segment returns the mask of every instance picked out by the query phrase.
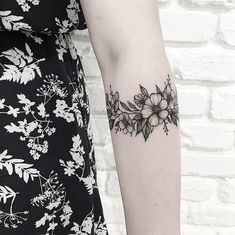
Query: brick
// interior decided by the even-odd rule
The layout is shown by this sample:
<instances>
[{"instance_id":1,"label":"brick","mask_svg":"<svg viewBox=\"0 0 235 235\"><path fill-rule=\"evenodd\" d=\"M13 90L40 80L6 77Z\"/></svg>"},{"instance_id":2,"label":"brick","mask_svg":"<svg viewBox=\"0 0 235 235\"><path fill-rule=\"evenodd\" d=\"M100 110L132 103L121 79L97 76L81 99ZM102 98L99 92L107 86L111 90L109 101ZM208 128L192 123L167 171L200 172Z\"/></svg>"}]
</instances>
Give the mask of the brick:
<instances>
[{"instance_id":1,"label":"brick","mask_svg":"<svg viewBox=\"0 0 235 235\"><path fill-rule=\"evenodd\" d=\"M218 235L215 229L206 227L204 226L187 225L182 225L181 228L182 226L181 231L182 229L181 235Z\"/></svg>"},{"instance_id":2,"label":"brick","mask_svg":"<svg viewBox=\"0 0 235 235\"><path fill-rule=\"evenodd\" d=\"M182 175L189 176L193 176L220 177L235 177L235 159L234 154L230 154L220 153L222 154L211 152L213 153L200 152L198 153L186 151L182 150Z\"/></svg>"},{"instance_id":3,"label":"brick","mask_svg":"<svg viewBox=\"0 0 235 235\"><path fill-rule=\"evenodd\" d=\"M201 119L196 119L188 120L181 119L181 124L180 122L181 127L182 139L182 145L185 146L193 148L214 149L229 149L233 147L234 143L234 130L235 126L218 123L216 123L210 122L207 118L203 118Z\"/></svg>"},{"instance_id":4,"label":"brick","mask_svg":"<svg viewBox=\"0 0 235 235\"><path fill-rule=\"evenodd\" d=\"M84 56L81 60L83 66L84 72L86 76L101 76L101 72L96 58L86 57Z\"/></svg>"},{"instance_id":5,"label":"brick","mask_svg":"<svg viewBox=\"0 0 235 235\"><path fill-rule=\"evenodd\" d=\"M124 235L128 234L126 232L126 228L124 224L118 224L112 223L108 223L107 225L108 231L110 235Z\"/></svg>"},{"instance_id":6,"label":"brick","mask_svg":"<svg viewBox=\"0 0 235 235\"><path fill-rule=\"evenodd\" d=\"M91 123L93 135L94 144L104 145L106 140L110 134L109 126L107 117L104 115L92 115L90 116L91 120Z\"/></svg>"},{"instance_id":7,"label":"brick","mask_svg":"<svg viewBox=\"0 0 235 235\"><path fill-rule=\"evenodd\" d=\"M87 83L87 92L89 97L90 105L91 112L100 113L106 113L106 106L105 102L104 89L102 84L100 80L96 79L99 80L95 83L94 81L92 82Z\"/></svg>"},{"instance_id":8,"label":"brick","mask_svg":"<svg viewBox=\"0 0 235 235\"><path fill-rule=\"evenodd\" d=\"M219 26L221 34L222 34L222 40L227 44L233 46L235 46L235 28L234 24L235 20L235 11L226 14L222 14L221 17ZM234 2L234 7L235 5L235 0Z\"/></svg>"},{"instance_id":9,"label":"brick","mask_svg":"<svg viewBox=\"0 0 235 235\"><path fill-rule=\"evenodd\" d=\"M186 48L182 49L178 48L168 48L167 53L169 56L173 71L177 74L177 78L182 80L191 81L195 81L224 82L235 82L235 65L234 67L235 55L232 50L227 50L211 45L206 47L200 48Z\"/></svg>"},{"instance_id":10,"label":"brick","mask_svg":"<svg viewBox=\"0 0 235 235\"><path fill-rule=\"evenodd\" d=\"M219 186L219 192L218 197L219 197L221 201L229 203L235 203L235 179L227 178L223 180L222 180Z\"/></svg>"},{"instance_id":11,"label":"brick","mask_svg":"<svg viewBox=\"0 0 235 235\"><path fill-rule=\"evenodd\" d=\"M107 183L107 191L108 195L113 196L121 196L120 188L119 183L117 172L118 171L112 171L110 172L109 173Z\"/></svg>"},{"instance_id":12,"label":"brick","mask_svg":"<svg viewBox=\"0 0 235 235\"><path fill-rule=\"evenodd\" d=\"M104 146L94 145L95 149L95 155L96 159L97 169L102 170L109 170L116 169L116 165L114 155L111 139L111 138L109 135L106 139L106 142Z\"/></svg>"},{"instance_id":13,"label":"brick","mask_svg":"<svg viewBox=\"0 0 235 235\"><path fill-rule=\"evenodd\" d=\"M190 5L196 7L194 6L203 7L211 8L213 7L219 9L223 8L227 9L231 9L235 7L235 1L233 0L182 0L181 3L189 4Z\"/></svg>"},{"instance_id":14,"label":"brick","mask_svg":"<svg viewBox=\"0 0 235 235\"><path fill-rule=\"evenodd\" d=\"M230 119L235 119L235 111L234 107L235 101L235 86L231 86L227 87L221 87L213 89L212 90L211 101L212 99L211 108L211 113L214 118L221 119L225 119L223 120Z\"/></svg>"},{"instance_id":15,"label":"brick","mask_svg":"<svg viewBox=\"0 0 235 235\"><path fill-rule=\"evenodd\" d=\"M74 30L70 32L70 34L74 40L79 42L80 41L85 37L89 36L88 33L88 29L84 29L86 30Z\"/></svg>"},{"instance_id":16,"label":"brick","mask_svg":"<svg viewBox=\"0 0 235 235\"><path fill-rule=\"evenodd\" d=\"M189 224L201 225L220 226L235 226L235 203L234 205L228 204L222 204L214 202L209 202L211 203L194 203L190 205L188 220Z\"/></svg>"},{"instance_id":17,"label":"brick","mask_svg":"<svg viewBox=\"0 0 235 235\"><path fill-rule=\"evenodd\" d=\"M98 170L97 173L97 182L99 189L99 190L101 194L105 194L106 192L106 184L108 177L108 173L109 172L105 171Z\"/></svg>"},{"instance_id":18,"label":"brick","mask_svg":"<svg viewBox=\"0 0 235 235\"><path fill-rule=\"evenodd\" d=\"M206 87L194 86L177 86L177 87L179 102L180 115L201 115L205 113L208 109L209 97L209 92L207 88Z\"/></svg>"},{"instance_id":19,"label":"brick","mask_svg":"<svg viewBox=\"0 0 235 235\"><path fill-rule=\"evenodd\" d=\"M186 176L182 177L182 190L181 197L183 200L196 201L204 201L208 200L216 193L216 189L217 185L216 180L203 177L189 177L191 176L185 177Z\"/></svg>"},{"instance_id":20,"label":"brick","mask_svg":"<svg viewBox=\"0 0 235 235\"><path fill-rule=\"evenodd\" d=\"M183 10L179 11L175 10L160 10L160 17L163 35L165 41L184 42L204 42L209 40L215 35L217 23L218 20L216 16L210 13L206 12L199 12Z\"/></svg>"},{"instance_id":21,"label":"brick","mask_svg":"<svg viewBox=\"0 0 235 235\"><path fill-rule=\"evenodd\" d=\"M182 224L186 224L188 219L188 203L187 205L186 201L181 201L181 205L179 206L181 206L180 211L180 219Z\"/></svg>"},{"instance_id":22,"label":"brick","mask_svg":"<svg viewBox=\"0 0 235 235\"><path fill-rule=\"evenodd\" d=\"M235 227L229 228L224 228L226 227L218 229L218 235L235 235Z\"/></svg>"},{"instance_id":23,"label":"brick","mask_svg":"<svg viewBox=\"0 0 235 235\"><path fill-rule=\"evenodd\" d=\"M81 37L81 36L77 34L77 31L74 32L76 33L71 34L73 42L76 48L77 53L82 60L85 57L83 56L91 57L95 58L92 46L90 41L88 37L87 39L89 40L84 40L84 36Z\"/></svg>"},{"instance_id":24,"label":"brick","mask_svg":"<svg viewBox=\"0 0 235 235\"><path fill-rule=\"evenodd\" d=\"M104 211L104 215L106 219L107 223L119 223L124 224L125 220L124 215L124 210L122 200L119 196L119 198L103 195L101 199Z\"/></svg>"}]
</instances>

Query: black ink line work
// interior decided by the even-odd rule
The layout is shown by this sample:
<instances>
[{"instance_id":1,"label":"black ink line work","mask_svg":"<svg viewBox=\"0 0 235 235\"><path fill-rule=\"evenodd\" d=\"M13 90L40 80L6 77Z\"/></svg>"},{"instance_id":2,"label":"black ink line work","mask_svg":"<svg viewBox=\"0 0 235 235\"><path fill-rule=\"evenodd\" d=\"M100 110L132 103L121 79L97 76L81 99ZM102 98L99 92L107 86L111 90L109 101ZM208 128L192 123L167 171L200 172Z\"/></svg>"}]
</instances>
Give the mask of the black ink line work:
<instances>
[{"instance_id":1,"label":"black ink line work","mask_svg":"<svg viewBox=\"0 0 235 235\"><path fill-rule=\"evenodd\" d=\"M178 102L177 90L172 88L170 80L170 76L168 75L167 81L163 83L166 85L162 91L157 85L155 85L156 91L150 94L143 86L139 84L140 89L140 93L134 96L134 103L127 101L127 104L119 100L119 93L117 90L114 94L110 85L110 94L106 93L106 101L107 113L109 121L110 130L115 129L116 133L119 131L132 136L134 132L136 137L141 132L146 142L151 132L156 127L162 125L164 132L168 135L169 130L168 125L169 123L178 126L179 115Z\"/></svg>"}]
</instances>

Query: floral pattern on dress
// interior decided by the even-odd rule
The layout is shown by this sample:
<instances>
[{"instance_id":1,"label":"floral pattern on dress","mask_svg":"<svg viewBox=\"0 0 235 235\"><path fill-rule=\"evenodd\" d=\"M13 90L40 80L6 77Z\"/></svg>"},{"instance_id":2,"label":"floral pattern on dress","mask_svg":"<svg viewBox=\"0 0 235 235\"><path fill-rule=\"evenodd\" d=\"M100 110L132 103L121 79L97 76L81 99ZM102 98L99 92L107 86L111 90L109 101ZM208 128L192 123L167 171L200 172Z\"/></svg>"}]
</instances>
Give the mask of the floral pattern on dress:
<instances>
[{"instance_id":1,"label":"floral pattern on dress","mask_svg":"<svg viewBox=\"0 0 235 235\"><path fill-rule=\"evenodd\" d=\"M86 29L86 23L79 0L58 0L55 7L53 1L45 0L0 0L0 144L0 234L9 235L27 234L38 235L108 235L97 183L97 176L93 138L93 134L90 119L89 99L87 93L82 63L72 40L70 32L75 29L81 30ZM39 11L44 14L44 18L35 20Z\"/></svg>"}]
</instances>

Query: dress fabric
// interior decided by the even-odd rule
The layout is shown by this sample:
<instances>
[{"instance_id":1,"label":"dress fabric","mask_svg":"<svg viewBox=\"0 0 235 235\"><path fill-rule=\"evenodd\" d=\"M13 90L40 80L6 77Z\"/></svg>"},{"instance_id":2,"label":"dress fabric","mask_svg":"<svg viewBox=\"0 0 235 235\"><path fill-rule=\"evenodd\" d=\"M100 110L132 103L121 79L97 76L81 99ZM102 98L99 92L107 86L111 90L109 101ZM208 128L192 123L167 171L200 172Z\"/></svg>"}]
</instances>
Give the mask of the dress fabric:
<instances>
[{"instance_id":1,"label":"dress fabric","mask_svg":"<svg viewBox=\"0 0 235 235\"><path fill-rule=\"evenodd\" d=\"M85 20L79 0L0 0L0 235L108 235L97 183L97 177L92 132L89 113L89 103L81 60L73 43L70 33L74 29L82 30L87 28Z\"/></svg>"}]
</instances>

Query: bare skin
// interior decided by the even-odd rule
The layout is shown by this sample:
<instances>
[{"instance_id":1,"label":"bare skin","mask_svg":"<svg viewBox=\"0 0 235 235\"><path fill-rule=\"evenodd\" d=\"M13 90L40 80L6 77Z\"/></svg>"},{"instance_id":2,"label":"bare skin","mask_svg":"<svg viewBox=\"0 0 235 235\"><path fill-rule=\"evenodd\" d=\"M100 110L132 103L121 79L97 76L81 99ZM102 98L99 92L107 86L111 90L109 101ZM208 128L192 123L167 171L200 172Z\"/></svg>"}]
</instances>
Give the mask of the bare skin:
<instances>
[{"instance_id":1,"label":"bare skin","mask_svg":"<svg viewBox=\"0 0 235 235\"><path fill-rule=\"evenodd\" d=\"M157 1L153 0L81 0L82 5L85 16L92 45L101 71L106 97L107 113L109 119L116 164L124 207L127 231L127 235L180 235L180 177L181 173L180 154L180 138L179 129L177 92L174 79L165 52L159 19Z\"/></svg>"}]
</instances>

